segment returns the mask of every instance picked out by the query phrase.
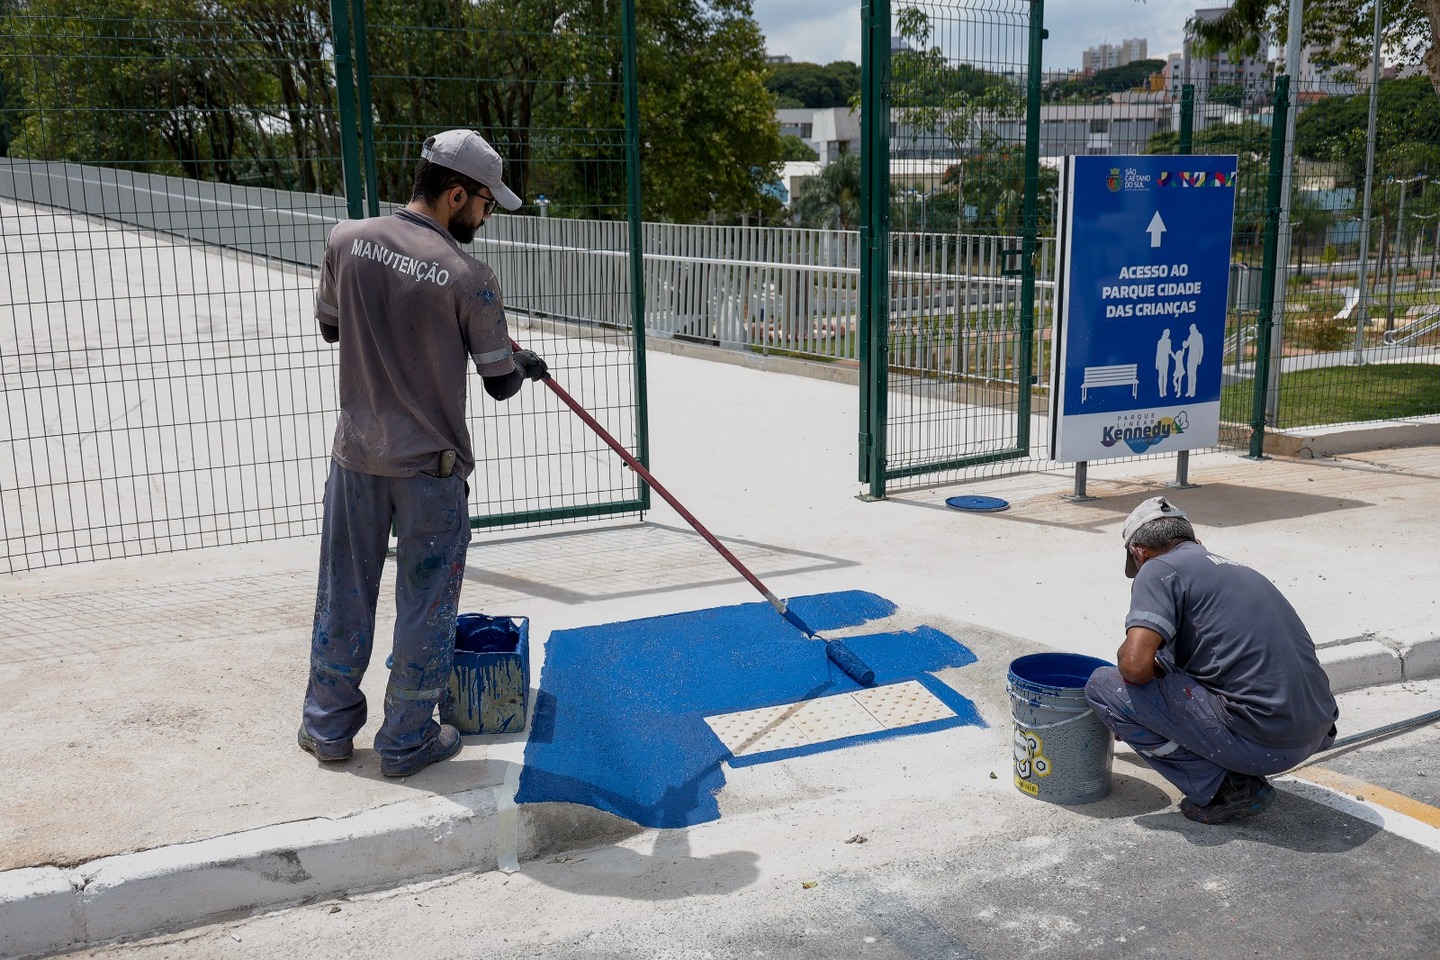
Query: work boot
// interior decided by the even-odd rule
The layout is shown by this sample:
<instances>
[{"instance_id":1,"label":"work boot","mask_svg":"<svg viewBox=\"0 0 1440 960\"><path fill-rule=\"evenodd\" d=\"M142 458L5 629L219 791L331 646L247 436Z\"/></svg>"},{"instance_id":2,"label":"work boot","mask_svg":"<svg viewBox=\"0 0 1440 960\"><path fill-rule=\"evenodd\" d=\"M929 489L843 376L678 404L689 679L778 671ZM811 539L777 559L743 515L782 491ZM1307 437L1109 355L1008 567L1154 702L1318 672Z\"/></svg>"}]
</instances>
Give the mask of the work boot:
<instances>
[{"instance_id":1,"label":"work boot","mask_svg":"<svg viewBox=\"0 0 1440 960\"><path fill-rule=\"evenodd\" d=\"M1257 815L1271 805L1276 800L1276 790L1264 777L1228 772L1212 802L1202 806L1186 798L1181 801L1180 808L1185 817L1195 822L1212 825Z\"/></svg>"},{"instance_id":2,"label":"work boot","mask_svg":"<svg viewBox=\"0 0 1440 960\"><path fill-rule=\"evenodd\" d=\"M448 759L460 752L462 744L458 728L448 724L440 724L439 733L408 758L400 761L392 761L382 758L381 771L385 777L407 777L434 763Z\"/></svg>"},{"instance_id":3,"label":"work boot","mask_svg":"<svg viewBox=\"0 0 1440 960\"><path fill-rule=\"evenodd\" d=\"M328 744L320 741L308 734L303 725L298 729L297 740L300 747L313 755L322 762L337 762L349 759L353 753L353 742L349 739Z\"/></svg>"}]
</instances>

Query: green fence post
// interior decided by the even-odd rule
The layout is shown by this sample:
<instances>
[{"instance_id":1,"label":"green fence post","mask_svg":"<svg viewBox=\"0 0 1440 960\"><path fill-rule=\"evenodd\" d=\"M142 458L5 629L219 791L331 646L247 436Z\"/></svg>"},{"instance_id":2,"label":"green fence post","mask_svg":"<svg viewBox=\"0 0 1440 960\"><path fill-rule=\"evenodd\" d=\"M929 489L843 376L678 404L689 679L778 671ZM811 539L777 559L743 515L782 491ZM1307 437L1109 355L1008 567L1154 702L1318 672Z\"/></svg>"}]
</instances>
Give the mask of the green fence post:
<instances>
[{"instance_id":1,"label":"green fence post","mask_svg":"<svg viewBox=\"0 0 1440 960\"><path fill-rule=\"evenodd\" d=\"M379 216L378 185L368 53L365 0L351 0L355 51L355 69L358 83L359 105L359 124L362 148L365 189L370 217Z\"/></svg>"},{"instance_id":2,"label":"green fence post","mask_svg":"<svg viewBox=\"0 0 1440 960\"><path fill-rule=\"evenodd\" d=\"M1195 101L1195 86L1191 84L1183 84L1182 90L1179 141L1177 153L1182 155L1191 153L1193 142L1193 125Z\"/></svg>"},{"instance_id":3,"label":"green fence post","mask_svg":"<svg viewBox=\"0 0 1440 960\"><path fill-rule=\"evenodd\" d=\"M1038 198L1043 41L1049 36L1043 25L1044 0L1032 0L1029 25L1027 65L1026 132L1021 262L1020 349L1016 374L1017 390L1017 448L1029 452L1032 391L1034 370L1035 293L1036 289L1035 260L1038 237Z\"/></svg>"},{"instance_id":4,"label":"green fence post","mask_svg":"<svg viewBox=\"0 0 1440 960\"><path fill-rule=\"evenodd\" d=\"M646 388L645 303L641 192L636 20L636 0L624 0L622 11L622 27L624 98L626 133L626 160L629 242L630 246L629 269L632 292L631 299L632 326L635 356L636 400L636 459L648 468L648 392ZM651 488L642 481L640 489L641 509L649 509L651 504Z\"/></svg>"},{"instance_id":5,"label":"green fence post","mask_svg":"<svg viewBox=\"0 0 1440 960\"><path fill-rule=\"evenodd\" d=\"M860 307L860 370L861 398L860 427L861 481L870 484L865 499L884 499L888 369L889 266L890 262L889 205L889 102L891 15L890 0L867 0L862 6L862 167Z\"/></svg>"},{"instance_id":6,"label":"green fence post","mask_svg":"<svg viewBox=\"0 0 1440 960\"><path fill-rule=\"evenodd\" d=\"M354 93L349 10L346 0L330 0L334 41L334 66L340 119L342 168L349 218L362 219L364 215Z\"/></svg>"},{"instance_id":7,"label":"green fence post","mask_svg":"<svg viewBox=\"0 0 1440 960\"><path fill-rule=\"evenodd\" d=\"M1256 459L1264 458L1264 432L1266 424L1266 395L1268 389L1271 335L1273 330L1274 291L1279 232L1286 121L1289 105L1289 75L1280 75L1275 80L1266 206L1266 220L1262 272L1262 294L1257 325L1257 343L1249 457Z\"/></svg>"}]
</instances>

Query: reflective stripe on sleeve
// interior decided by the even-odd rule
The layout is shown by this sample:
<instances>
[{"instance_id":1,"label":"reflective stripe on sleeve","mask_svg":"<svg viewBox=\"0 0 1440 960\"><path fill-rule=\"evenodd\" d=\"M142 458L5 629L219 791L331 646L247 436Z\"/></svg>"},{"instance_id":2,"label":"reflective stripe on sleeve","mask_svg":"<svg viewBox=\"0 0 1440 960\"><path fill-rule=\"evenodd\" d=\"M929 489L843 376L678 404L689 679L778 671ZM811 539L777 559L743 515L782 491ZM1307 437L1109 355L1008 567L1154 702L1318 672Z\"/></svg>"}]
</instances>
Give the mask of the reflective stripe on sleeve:
<instances>
[{"instance_id":1,"label":"reflective stripe on sleeve","mask_svg":"<svg viewBox=\"0 0 1440 960\"><path fill-rule=\"evenodd\" d=\"M339 314L338 307L332 305L325 301L317 295L315 303L317 315L321 315L335 319L339 319Z\"/></svg>"},{"instance_id":2,"label":"reflective stripe on sleeve","mask_svg":"<svg viewBox=\"0 0 1440 960\"><path fill-rule=\"evenodd\" d=\"M493 363L506 359L512 356L513 350L508 346L507 346L482 354L478 354L474 355L474 361L477 366L482 366L486 364Z\"/></svg>"}]
</instances>

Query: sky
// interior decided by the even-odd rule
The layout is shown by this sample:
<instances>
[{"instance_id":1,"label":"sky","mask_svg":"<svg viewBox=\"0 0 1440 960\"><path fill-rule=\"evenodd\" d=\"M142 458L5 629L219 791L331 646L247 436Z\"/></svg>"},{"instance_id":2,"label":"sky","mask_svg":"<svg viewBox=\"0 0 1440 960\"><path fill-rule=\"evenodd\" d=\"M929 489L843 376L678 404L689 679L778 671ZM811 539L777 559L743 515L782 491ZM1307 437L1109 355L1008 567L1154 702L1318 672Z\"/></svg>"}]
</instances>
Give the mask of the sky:
<instances>
[{"instance_id":1,"label":"sky","mask_svg":"<svg viewBox=\"0 0 1440 960\"><path fill-rule=\"evenodd\" d=\"M1197 8L1229 5L1225 0L1078 0L1053 0L1045 6L1045 24L1051 37L1045 43L1043 65L1046 69L1080 68L1083 50L1101 43L1118 43L1125 38L1147 38L1149 58L1160 59L1180 50L1184 24ZM860 0L752 0L754 16L764 34L769 55L789 55L793 60L822 63L845 59L860 64ZM969 19L979 18L984 10L1005 11L1008 22L1024 23L1016 14L1029 6L1021 0L991 0L983 4L974 0L963 5L935 3L930 9L948 12L952 20L963 10ZM892 10L899 8L899 2L892 0Z\"/></svg>"}]
</instances>

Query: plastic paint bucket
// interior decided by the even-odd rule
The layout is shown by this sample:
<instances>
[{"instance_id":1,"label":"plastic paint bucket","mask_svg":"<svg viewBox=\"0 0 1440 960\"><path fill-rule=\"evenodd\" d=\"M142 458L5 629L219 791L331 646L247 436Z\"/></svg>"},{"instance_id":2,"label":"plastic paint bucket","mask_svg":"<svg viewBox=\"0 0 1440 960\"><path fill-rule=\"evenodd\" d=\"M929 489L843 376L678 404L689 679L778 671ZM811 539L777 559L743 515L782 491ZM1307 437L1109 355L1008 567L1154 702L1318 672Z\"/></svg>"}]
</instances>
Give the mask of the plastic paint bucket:
<instances>
[{"instance_id":1,"label":"plastic paint bucket","mask_svg":"<svg viewBox=\"0 0 1440 960\"><path fill-rule=\"evenodd\" d=\"M453 670L439 703L441 720L457 727L463 735L514 733L525 730L529 674L528 647L528 618L465 613L458 616Z\"/></svg>"},{"instance_id":2,"label":"plastic paint bucket","mask_svg":"<svg viewBox=\"0 0 1440 960\"><path fill-rule=\"evenodd\" d=\"M1014 783L1021 792L1038 799L1059 804L1085 804L1103 799L1110 792L1113 755L1113 736L1091 709L1084 696L1084 686L1096 668L1113 665L1093 657L1064 653L1045 653L1023 656L1011 662L1007 685L1014 722Z\"/></svg>"}]
</instances>

